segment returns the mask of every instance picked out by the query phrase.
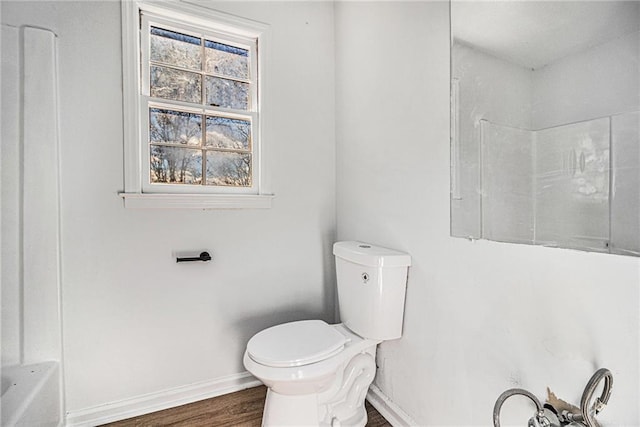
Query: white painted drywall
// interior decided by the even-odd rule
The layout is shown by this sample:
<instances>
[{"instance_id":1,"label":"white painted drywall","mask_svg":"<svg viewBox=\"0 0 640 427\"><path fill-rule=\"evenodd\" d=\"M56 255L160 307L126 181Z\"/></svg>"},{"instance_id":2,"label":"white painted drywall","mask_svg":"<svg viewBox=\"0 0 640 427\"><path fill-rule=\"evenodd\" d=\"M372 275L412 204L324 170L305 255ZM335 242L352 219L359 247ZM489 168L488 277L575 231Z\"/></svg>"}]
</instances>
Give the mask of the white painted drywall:
<instances>
[{"instance_id":1,"label":"white painted drywall","mask_svg":"<svg viewBox=\"0 0 640 427\"><path fill-rule=\"evenodd\" d=\"M269 137L265 142L275 198L272 210L127 210L117 193L123 189L123 154L120 2L87 2L2 2L2 22L18 26L28 24L52 29L58 34L60 83L61 201L65 382L68 412L243 372L241 359L247 339L258 330L281 322L312 317L334 320L334 285L331 246L335 238L335 188L333 9L332 3L207 3L211 7L271 24L271 44L269 48L266 126ZM210 263L176 264L172 252L209 249L215 259Z\"/></svg>"},{"instance_id":2,"label":"white painted drywall","mask_svg":"<svg viewBox=\"0 0 640 427\"><path fill-rule=\"evenodd\" d=\"M636 31L608 42L563 58L533 72L533 83L532 124L534 129L542 129L554 126L603 117L638 110L640 106L640 33ZM640 8L638 14L637 19L640 23Z\"/></svg>"},{"instance_id":3,"label":"white painted drywall","mask_svg":"<svg viewBox=\"0 0 640 427\"><path fill-rule=\"evenodd\" d=\"M494 401L505 389L522 386L544 399L547 385L561 398L577 403L589 377L600 366L611 368L615 378L615 390L607 408L598 416L605 425L640 425L639 345L640 262L637 258L483 241L472 242L449 237L449 49L448 6L447 2L342 2L336 4L336 110L338 239L359 239L410 252L412 259L407 294L403 339L379 346L377 386L422 426L490 425ZM531 408L522 406L507 421L521 426L531 415Z\"/></svg>"},{"instance_id":4,"label":"white painted drywall","mask_svg":"<svg viewBox=\"0 0 640 427\"><path fill-rule=\"evenodd\" d=\"M562 58L625 35L640 29L640 3L633 1L580 1L576 2L554 1L492 1L484 2L455 0L451 5L452 14L456 18L452 21L453 31L456 37L495 55L526 67L537 69Z\"/></svg>"}]
</instances>

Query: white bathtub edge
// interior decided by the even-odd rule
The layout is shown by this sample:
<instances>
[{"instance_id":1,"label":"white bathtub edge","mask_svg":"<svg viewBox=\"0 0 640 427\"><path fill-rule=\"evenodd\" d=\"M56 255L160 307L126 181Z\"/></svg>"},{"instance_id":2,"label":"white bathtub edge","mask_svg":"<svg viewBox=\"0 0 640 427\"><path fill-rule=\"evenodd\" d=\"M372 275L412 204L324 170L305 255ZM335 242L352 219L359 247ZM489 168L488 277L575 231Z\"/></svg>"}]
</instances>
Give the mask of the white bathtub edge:
<instances>
[{"instance_id":1,"label":"white bathtub edge","mask_svg":"<svg viewBox=\"0 0 640 427\"><path fill-rule=\"evenodd\" d=\"M67 412L65 425L69 427L90 427L133 417L210 398L261 385L262 383L246 371L240 373L211 380L152 393L89 408Z\"/></svg>"},{"instance_id":2,"label":"white bathtub edge","mask_svg":"<svg viewBox=\"0 0 640 427\"><path fill-rule=\"evenodd\" d=\"M383 393L381 389L374 385L371 385L367 394L366 400L394 427L409 427L418 425L413 419L387 396Z\"/></svg>"}]
</instances>

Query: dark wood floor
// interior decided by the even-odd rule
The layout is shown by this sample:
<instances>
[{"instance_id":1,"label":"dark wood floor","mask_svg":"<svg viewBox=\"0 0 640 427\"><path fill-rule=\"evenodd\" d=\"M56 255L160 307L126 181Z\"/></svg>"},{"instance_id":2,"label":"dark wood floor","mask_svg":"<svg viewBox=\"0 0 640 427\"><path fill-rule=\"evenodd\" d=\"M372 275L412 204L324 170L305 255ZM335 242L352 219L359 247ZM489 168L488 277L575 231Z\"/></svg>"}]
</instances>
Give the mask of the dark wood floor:
<instances>
[{"instance_id":1,"label":"dark wood floor","mask_svg":"<svg viewBox=\"0 0 640 427\"><path fill-rule=\"evenodd\" d=\"M261 386L201 401L105 425L111 427L150 427L165 426L188 427L260 427L266 392L265 386ZM366 427L390 427L391 425L367 402L368 421Z\"/></svg>"}]
</instances>

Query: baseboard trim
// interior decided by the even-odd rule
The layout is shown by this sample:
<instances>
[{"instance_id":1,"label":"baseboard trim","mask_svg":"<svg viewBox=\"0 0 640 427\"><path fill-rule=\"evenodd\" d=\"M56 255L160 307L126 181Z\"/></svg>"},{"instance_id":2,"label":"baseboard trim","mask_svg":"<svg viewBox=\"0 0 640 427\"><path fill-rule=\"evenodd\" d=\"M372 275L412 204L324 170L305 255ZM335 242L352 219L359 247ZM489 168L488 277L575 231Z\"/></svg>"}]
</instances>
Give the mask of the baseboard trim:
<instances>
[{"instance_id":1,"label":"baseboard trim","mask_svg":"<svg viewBox=\"0 0 640 427\"><path fill-rule=\"evenodd\" d=\"M367 400L390 424L394 427L409 427L418 425L415 421L387 396L383 393L381 389L374 385L371 385L367 394Z\"/></svg>"},{"instance_id":2,"label":"baseboard trim","mask_svg":"<svg viewBox=\"0 0 640 427\"><path fill-rule=\"evenodd\" d=\"M133 417L210 398L261 385L262 383L246 371L241 373L223 377L212 380L139 396L132 398L80 410L67 412L65 426L70 427L90 427Z\"/></svg>"}]
</instances>

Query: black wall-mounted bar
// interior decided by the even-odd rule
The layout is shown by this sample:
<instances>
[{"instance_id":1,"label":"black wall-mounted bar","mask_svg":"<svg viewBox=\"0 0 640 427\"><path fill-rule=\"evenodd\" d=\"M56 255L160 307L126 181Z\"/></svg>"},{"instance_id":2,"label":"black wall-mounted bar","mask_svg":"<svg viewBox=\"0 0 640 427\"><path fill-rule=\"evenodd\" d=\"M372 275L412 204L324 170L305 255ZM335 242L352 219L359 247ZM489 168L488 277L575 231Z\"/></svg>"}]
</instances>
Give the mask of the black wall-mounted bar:
<instances>
[{"instance_id":1,"label":"black wall-mounted bar","mask_svg":"<svg viewBox=\"0 0 640 427\"><path fill-rule=\"evenodd\" d=\"M203 261L210 261L212 258L209 253L205 251L206 252L199 253L201 254L197 257L187 257L179 258L181 257L176 258L176 263L182 262Z\"/></svg>"}]
</instances>

